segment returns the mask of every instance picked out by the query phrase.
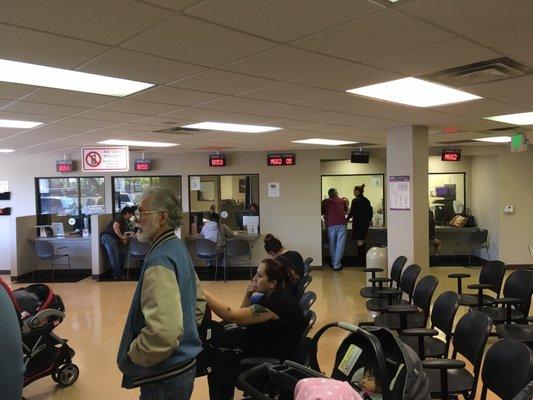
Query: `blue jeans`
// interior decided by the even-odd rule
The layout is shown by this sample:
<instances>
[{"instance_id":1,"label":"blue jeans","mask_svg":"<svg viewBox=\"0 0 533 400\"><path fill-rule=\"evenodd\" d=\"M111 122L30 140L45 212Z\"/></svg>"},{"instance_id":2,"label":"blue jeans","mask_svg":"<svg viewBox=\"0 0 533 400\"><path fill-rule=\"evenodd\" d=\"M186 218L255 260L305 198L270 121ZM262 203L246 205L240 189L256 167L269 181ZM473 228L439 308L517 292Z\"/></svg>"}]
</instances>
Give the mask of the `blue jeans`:
<instances>
[{"instance_id":1,"label":"blue jeans","mask_svg":"<svg viewBox=\"0 0 533 400\"><path fill-rule=\"evenodd\" d=\"M118 239L110 235L106 234L101 234L101 243L105 248L109 263L111 267L111 273L112 277L121 275L122 271L122 259L121 253L119 248Z\"/></svg>"},{"instance_id":2,"label":"blue jeans","mask_svg":"<svg viewBox=\"0 0 533 400\"><path fill-rule=\"evenodd\" d=\"M337 269L342 267L341 260L343 256L347 229L345 224L341 225L333 225L327 227L328 238L331 261L333 268Z\"/></svg>"},{"instance_id":3,"label":"blue jeans","mask_svg":"<svg viewBox=\"0 0 533 400\"><path fill-rule=\"evenodd\" d=\"M196 374L196 369L195 367L184 374L146 385L140 387L140 400L189 400L193 391L194 381Z\"/></svg>"}]
</instances>

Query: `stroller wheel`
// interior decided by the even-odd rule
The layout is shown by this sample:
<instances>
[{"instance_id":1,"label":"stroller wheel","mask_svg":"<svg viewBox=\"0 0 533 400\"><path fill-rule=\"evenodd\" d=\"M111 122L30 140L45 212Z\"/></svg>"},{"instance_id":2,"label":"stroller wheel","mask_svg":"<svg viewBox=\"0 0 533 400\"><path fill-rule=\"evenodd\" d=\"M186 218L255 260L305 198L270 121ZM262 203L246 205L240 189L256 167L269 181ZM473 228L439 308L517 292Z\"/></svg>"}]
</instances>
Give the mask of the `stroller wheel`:
<instances>
[{"instance_id":1,"label":"stroller wheel","mask_svg":"<svg viewBox=\"0 0 533 400\"><path fill-rule=\"evenodd\" d=\"M71 385L78 379L79 375L79 368L74 364L68 364L59 368L56 373L52 374L52 378L56 381L54 376L57 375L58 379L57 381L60 385L65 387Z\"/></svg>"}]
</instances>

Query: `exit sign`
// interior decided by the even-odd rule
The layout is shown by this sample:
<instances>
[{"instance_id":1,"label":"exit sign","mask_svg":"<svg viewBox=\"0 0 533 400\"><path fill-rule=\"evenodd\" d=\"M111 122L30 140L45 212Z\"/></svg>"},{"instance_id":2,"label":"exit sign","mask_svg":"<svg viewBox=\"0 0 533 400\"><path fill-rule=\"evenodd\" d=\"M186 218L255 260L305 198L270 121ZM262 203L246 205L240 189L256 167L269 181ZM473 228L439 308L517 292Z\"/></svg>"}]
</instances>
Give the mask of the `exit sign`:
<instances>
[{"instance_id":1,"label":"exit sign","mask_svg":"<svg viewBox=\"0 0 533 400\"><path fill-rule=\"evenodd\" d=\"M527 151L527 138L526 140L523 133L518 133L520 134L516 134L511 137L511 151L514 152L518 152Z\"/></svg>"}]
</instances>

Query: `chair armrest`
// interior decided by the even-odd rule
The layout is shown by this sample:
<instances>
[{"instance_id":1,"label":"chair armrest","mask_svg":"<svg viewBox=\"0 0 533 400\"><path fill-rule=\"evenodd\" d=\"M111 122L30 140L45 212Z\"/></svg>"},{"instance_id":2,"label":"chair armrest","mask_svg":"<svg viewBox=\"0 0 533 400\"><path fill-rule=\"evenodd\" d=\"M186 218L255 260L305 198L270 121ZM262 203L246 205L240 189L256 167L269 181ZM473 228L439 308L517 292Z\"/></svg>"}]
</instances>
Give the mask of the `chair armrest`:
<instances>
[{"instance_id":1,"label":"chair armrest","mask_svg":"<svg viewBox=\"0 0 533 400\"><path fill-rule=\"evenodd\" d=\"M471 277L471 274L463 273L453 273L448 275L449 278L464 278Z\"/></svg>"},{"instance_id":2,"label":"chair armrest","mask_svg":"<svg viewBox=\"0 0 533 400\"><path fill-rule=\"evenodd\" d=\"M411 314L419 312L421 310L416 306L408 304L397 304L395 305L389 306L386 311L387 313L404 314Z\"/></svg>"},{"instance_id":3,"label":"chair armrest","mask_svg":"<svg viewBox=\"0 0 533 400\"><path fill-rule=\"evenodd\" d=\"M240 360L238 364L238 365L246 368L247 369L255 367L260 365L266 363L274 365L281 364L281 362L279 359L263 357L248 357L250 358L245 358Z\"/></svg>"},{"instance_id":4,"label":"chair armrest","mask_svg":"<svg viewBox=\"0 0 533 400\"><path fill-rule=\"evenodd\" d=\"M378 291L378 295L381 296L399 296L403 294L403 293L401 290L392 288L388 288Z\"/></svg>"},{"instance_id":5,"label":"chair armrest","mask_svg":"<svg viewBox=\"0 0 533 400\"><path fill-rule=\"evenodd\" d=\"M489 289L493 286L488 284L483 284L477 283L479 284L471 284L467 286L470 289Z\"/></svg>"},{"instance_id":6,"label":"chair armrest","mask_svg":"<svg viewBox=\"0 0 533 400\"><path fill-rule=\"evenodd\" d=\"M361 270L364 272L371 272L369 273L376 272L381 272L385 271L381 268L365 268Z\"/></svg>"},{"instance_id":7,"label":"chair armrest","mask_svg":"<svg viewBox=\"0 0 533 400\"><path fill-rule=\"evenodd\" d=\"M498 298L500 299L496 299L492 302L495 304L519 304L523 301L521 299L517 298Z\"/></svg>"},{"instance_id":8,"label":"chair armrest","mask_svg":"<svg viewBox=\"0 0 533 400\"><path fill-rule=\"evenodd\" d=\"M401 334L405 336L434 336L438 335L438 331L434 329L418 328L410 328L402 331Z\"/></svg>"},{"instance_id":9,"label":"chair armrest","mask_svg":"<svg viewBox=\"0 0 533 400\"><path fill-rule=\"evenodd\" d=\"M377 277L379 278L371 278L370 277L369 282L389 282L393 281L389 278L381 277Z\"/></svg>"},{"instance_id":10,"label":"chair armrest","mask_svg":"<svg viewBox=\"0 0 533 400\"><path fill-rule=\"evenodd\" d=\"M442 370L455 369L461 369L467 367L464 361L453 359L429 359L422 361L422 364L425 369L438 369Z\"/></svg>"},{"instance_id":11,"label":"chair armrest","mask_svg":"<svg viewBox=\"0 0 533 400\"><path fill-rule=\"evenodd\" d=\"M54 250L58 251L57 250L67 249L69 247L67 246L61 246L63 247L58 247Z\"/></svg>"}]
</instances>

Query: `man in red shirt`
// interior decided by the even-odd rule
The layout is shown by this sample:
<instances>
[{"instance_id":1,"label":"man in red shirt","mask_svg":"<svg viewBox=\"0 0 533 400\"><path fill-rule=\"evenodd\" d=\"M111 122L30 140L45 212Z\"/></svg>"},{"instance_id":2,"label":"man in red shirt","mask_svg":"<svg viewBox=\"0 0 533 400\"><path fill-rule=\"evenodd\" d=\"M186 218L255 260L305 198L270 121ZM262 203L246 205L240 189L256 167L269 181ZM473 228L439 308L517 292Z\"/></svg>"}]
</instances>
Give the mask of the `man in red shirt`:
<instances>
[{"instance_id":1,"label":"man in red shirt","mask_svg":"<svg viewBox=\"0 0 533 400\"><path fill-rule=\"evenodd\" d=\"M342 270L341 260L343 255L346 237L346 214L348 211L348 201L339 197L336 188L331 188L328 192L329 198L322 201L322 214L324 218L328 235L329 249L331 258L331 262L334 270Z\"/></svg>"}]
</instances>

